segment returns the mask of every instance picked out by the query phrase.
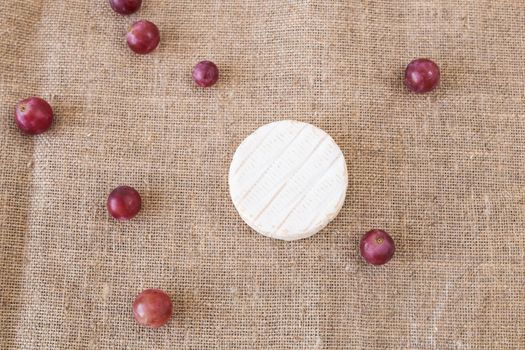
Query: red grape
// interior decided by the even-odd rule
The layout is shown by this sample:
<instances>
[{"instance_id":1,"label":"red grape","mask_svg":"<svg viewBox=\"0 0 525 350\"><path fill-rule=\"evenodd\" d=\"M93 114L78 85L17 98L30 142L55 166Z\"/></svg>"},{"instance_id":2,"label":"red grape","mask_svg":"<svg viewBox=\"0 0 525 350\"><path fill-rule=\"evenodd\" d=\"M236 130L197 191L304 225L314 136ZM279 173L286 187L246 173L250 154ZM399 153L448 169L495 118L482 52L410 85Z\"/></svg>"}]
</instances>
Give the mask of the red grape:
<instances>
[{"instance_id":1,"label":"red grape","mask_svg":"<svg viewBox=\"0 0 525 350\"><path fill-rule=\"evenodd\" d=\"M360 249L362 257L369 263L375 265L382 265L388 262L393 257L395 250L395 245L393 240L388 233L382 230L375 229L366 233L362 238L360 244Z\"/></svg>"},{"instance_id":2,"label":"red grape","mask_svg":"<svg viewBox=\"0 0 525 350\"><path fill-rule=\"evenodd\" d=\"M131 26L126 35L127 43L131 50L138 54L147 54L155 50L158 45L160 41L160 34L159 30L157 26L151 22L145 20L141 20L136 22Z\"/></svg>"},{"instance_id":3,"label":"red grape","mask_svg":"<svg viewBox=\"0 0 525 350\"><path fill-rule=\"evenodd\" d=\"M166 324L171 318L173 310L172 302L168 294L161 290L157 289L146 289L136 297L133 303L133 312L135 320L142 325L153 328L157 328Z\"/></svg>"},{"instance_id":4,"label":"red grape","mask_svg":"<svg viewBox=\"0 0 525 350\"><path fill-rule=\"evenodd\" d=\"M140 195L134 188L127 186L119 186L112 191L109 196L107 200L107 209L111 216L118 220L129 220L137 215L141 208L141 199Z\"/></svg>"},{"instance_id":5,"label":"red grape","mask_svg":"<svg viewBox=\"0 0 525 350\"><path fill-rule=\"evenodd\" d=\"M437 86L440 80L440 70L436 63L428 59L422 59L424 58L414 60L407 65L405 72L405 79L404 81L407 88L416 93L425 93L434 90Z\"/></svg>"},{"instance_id":6,"label":"red grape","mask_svg":"<svg viewBox=\"0 0 525 350\"><path fill-rule=\"evenodd\" d=\"M109 0L110 5L114 11L122 15L129 15L134 13L140 9L142 2L142 0Z\"/></svg>"},{"instance_id":7,"label":"red grape","mask_svg":"<svg viewBox=\"0 0 525 350\"><path fill-rule=\"evenodd\" d=\"M218 81L219 77L219 71L217 66L213 62L209 61L202 61L197 64L193 69L192 74L195 83L202 87L210 87L214 85Z\"/></svg>"},{"instance_id":8,"label":"red grape","mask_svg":"<svg viewBox=\"0 0 525 350\"><path fill-rule=\"evenodd\" d=\"M49 129L53 121L53 111L51 106L44 100L38 97L31 97L21 101L16 105L15 112L15 120L19 128L24 132L28 134L39 134L44 132Z\"/></svg>"}]
</instances>

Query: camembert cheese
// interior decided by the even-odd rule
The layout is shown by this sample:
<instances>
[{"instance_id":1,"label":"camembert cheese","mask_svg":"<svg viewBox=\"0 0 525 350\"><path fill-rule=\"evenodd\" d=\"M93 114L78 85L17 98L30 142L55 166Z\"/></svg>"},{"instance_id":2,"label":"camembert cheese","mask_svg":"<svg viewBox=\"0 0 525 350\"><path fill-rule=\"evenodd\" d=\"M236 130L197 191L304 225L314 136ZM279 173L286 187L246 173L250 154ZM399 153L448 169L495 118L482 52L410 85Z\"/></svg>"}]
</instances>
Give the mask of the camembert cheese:
<instances>
[{"instance_id":1,"label":"camembert cheese","mask_svg":"<svg viewBox=\"0 0 525 350\"><path fill-rule=\"evenodd\" d=\"M348 182L348 175L345 159L340 149L333 139L324 131L310 124L289 120L285 120L264 125L251 134L240 144L233 157L229 172L229 184L230 194L234 205L243 220L252 228L259 233L272 238L290 241L310 237L322 229L337 216L344 203Z\"/></svg>"}]
</instances>

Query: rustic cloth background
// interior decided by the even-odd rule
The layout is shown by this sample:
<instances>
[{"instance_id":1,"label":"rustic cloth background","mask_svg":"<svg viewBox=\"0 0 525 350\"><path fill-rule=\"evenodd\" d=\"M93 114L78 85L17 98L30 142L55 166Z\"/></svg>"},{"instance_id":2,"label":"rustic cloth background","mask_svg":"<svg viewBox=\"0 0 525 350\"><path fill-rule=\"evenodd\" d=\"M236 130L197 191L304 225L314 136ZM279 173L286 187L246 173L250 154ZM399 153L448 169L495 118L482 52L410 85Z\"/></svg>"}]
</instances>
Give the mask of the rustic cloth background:
<instances>
[{"instance_id":1,"label":"rustic cloth background","mask_svg":"<svg viewBox=\"0 0 525 350\"><path fill-rule=\"evenodd\" d=\"M2 0L0 7L0 146L0 349L525 349L525 230L525 3L513 0L301 1L245 1L145 0L141 12L128 18L115 15L104 0ZM245 136L264 123L289 118L310 122L328 131L341 146L349 166L349 190L346 204L336 220L313 238L291 243L275 241L254 233L240 220L228 196L227 171L234 149ZM168 326L154 331L137 326L132 317L131 304L135 295L147 286L165 289L175 298L175 318ZM49 99L56 112L56 122L50 132L34 138L21 135L12 119L15 102L33 94ZM442 84L436 92L421 96L408 93L401 84L404 66L415 57L432 57L442 68ZM373 226L388 229L396 239L397 254L391 263L383 267L366 266L356 250L360 236ZM120 223L109 218L104 204L111 189L120 184L133 185L143 195L143 211L132 222ZM138 17L151 20L161 28L162 42L158 51L148 56L133 55L122 38L129 24ZM221 82L211 90L193 87L191 67L201 59L211 59L221 67Z\"/></svg>"}]
</instances>

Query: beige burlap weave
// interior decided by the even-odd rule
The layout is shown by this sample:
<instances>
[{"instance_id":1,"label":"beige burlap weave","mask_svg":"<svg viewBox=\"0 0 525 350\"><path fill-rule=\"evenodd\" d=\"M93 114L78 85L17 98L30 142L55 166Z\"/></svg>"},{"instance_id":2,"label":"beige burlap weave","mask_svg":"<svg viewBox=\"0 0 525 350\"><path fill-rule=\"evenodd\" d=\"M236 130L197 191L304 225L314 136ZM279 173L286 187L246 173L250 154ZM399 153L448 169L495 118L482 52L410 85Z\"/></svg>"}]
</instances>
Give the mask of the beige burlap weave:
<instances>
[{"instance_id":1,"label":"beige burlap weave","mask_svg":"<svg viewBox=\"0 0 525 350\"><path fill-rule=\"evenodd\" d=\"M4 0L0 1L0 349L525 349L525 234L525 3L520 0L294 1L274 0L258 1L146 0L139 14L122 18L111 11L105 0ZM271 240L254 233L241 221L229 199L227 184L228 163L238 143L259 125L281 119L295 119L312 123L329 132L342 148L349 166L349 190L346 204L336 220L313 238L291 243ZM133 321L130 305L135 295L147 286L165 289L175 298L175 317L167 327L155 330L142 328ZM21 136L11 117L15 102L33 94L46 98L55 108L56 122L49 133L36 137ZM435 93L419 96L408 93L402 85L403 67L414 57L430 57L440 64L443 83ZM361 234L376 226L391 231L398 248L394 261L380 268L363 264L356 248ZM136 219L122 224L109 218L105 208L106 195L119 183L134 186L143 195L143 210ZM145 57L131 54L122 38L129 24L137 18L149 19L159 25L163 37L159 51ZM214 60L222 70L221 82L212 89L195 88L191 80L191 67L201 59Z\"/></svg>"}]
</instances>

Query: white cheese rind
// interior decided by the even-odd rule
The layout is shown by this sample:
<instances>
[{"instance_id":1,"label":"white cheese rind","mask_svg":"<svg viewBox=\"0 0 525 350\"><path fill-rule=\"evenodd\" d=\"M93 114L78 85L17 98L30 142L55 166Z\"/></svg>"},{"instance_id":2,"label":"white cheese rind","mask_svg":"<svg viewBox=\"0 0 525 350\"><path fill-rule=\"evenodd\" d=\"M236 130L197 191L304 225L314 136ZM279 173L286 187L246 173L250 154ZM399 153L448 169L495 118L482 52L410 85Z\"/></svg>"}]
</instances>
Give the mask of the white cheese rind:
<instances>
[{"instance_id":1,"label":"white cheese rind","mask_svg":"<svg viewBox=\"0 0 525 350\"><path fill-rule=\"evenodd\" d=\"M229 189L234 205L245 222L257 232L269 237L284 240L295 240L309 237L318 232L336 217L344 203L348 182L346 162L340 149L332 138L322 130L310 124L289 120L267 124L261 127L243 141L234 154L229 173Z\"/></svg>"}]
</instances>

